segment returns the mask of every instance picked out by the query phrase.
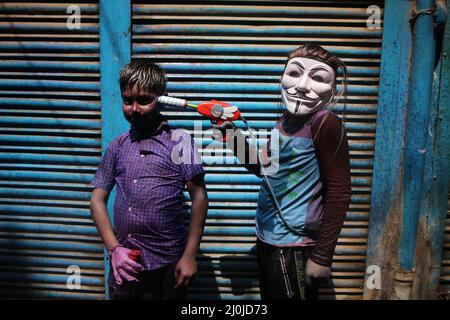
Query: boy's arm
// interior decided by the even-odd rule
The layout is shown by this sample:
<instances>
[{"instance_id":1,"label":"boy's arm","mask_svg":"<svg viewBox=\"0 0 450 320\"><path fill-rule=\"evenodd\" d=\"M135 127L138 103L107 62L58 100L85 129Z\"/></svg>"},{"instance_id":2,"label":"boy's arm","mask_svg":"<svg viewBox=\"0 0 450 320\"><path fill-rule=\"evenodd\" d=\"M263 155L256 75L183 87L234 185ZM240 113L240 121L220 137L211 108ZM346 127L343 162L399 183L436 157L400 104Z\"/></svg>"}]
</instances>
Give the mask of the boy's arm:
<instances>
[{"instance_id":1,"label":"boy's arm","mask_svg":"<svg viewBox=\"0 0 450 320\"><path fill-rule=\"evenodd\" d=\"M90 203L90 209L93 220L108 252L119 244L113 232L112 227L107 211L107 203L109 196L110 192L96 187L93 191Z\"/></svg>"},{"instance_id":2,"label":"boy's arm","mask_svg":"<svg viewBox=\"0 0 450 320\"><path fill-rule=\"evenodd\" d=\"M257 155L257 150L254 146L249 144L247 137L243 134L241 129L237 129L234 124L230 121L225 121L220 125L213 124L212 127L217 129L221 131L224 137L226 130L233 130L233 134L226 139L226 144L227 148L233 151L234 155L238 158L240 162L250 173L254 174L259 177L262 177L261 171L261 167L260 162ZM267 154L267 150L262 150L260 157L264 166L267 166L269 163L269 158Z\"/></svg>"},{"instance_id":3,"label":"boy's arm","mask_svg":"<svg viewBox=\"0 0 450 320\"><path fill-rule=\"evenodd\" d=\"M144 269L140 264L130 259L128 256L130 250L120 246L120 244L117 240L113 232L111 223L107 211L107 202L110 192L99 188L95 188L91 197L90 206L91 214L98 231L109 254L111 253L111 264L113 275L117 284L121 284L124 279L128 281L136 281L136 279L133 275Z\"/></svg>"},{"instance_id":4,"label":"boy's arm","mask_svg":"<svg viewBox=\"0 0 450 320\"><path fill-rule=\"evenodd\" d=\"M346 133L341 121L336 115L330 113L319 132L317 141L315 143L317 156L320 168L322 183L323 181L323 221L317 236L317 243L312 251L310 255L310 259L307 264L307 275L310 270L313 277L321 274L320 270L325 270L329 273L337 241L344 223L345 217L348 210L351 198L351 179L350 162L348 142ZM316 125L313 128L313 135L316 131Z\"/></svg>"},{"instance_id":5,"label":"boy's arm","mask_svg":"<svg viewBox=\"0 0 450 320\"><path fill-rule=\"evenodd\" d=\"M185 183L186 185L192 201L190 219L188 239L186 247L184 252L176 267L175 273L176 283L175 287L186 286L192 278L196 275L197 271L196 257L198 252L203 231L208 207L208 201L206 189L204 181L204 175L200 174Z\"/></svg>"}]
</instances>

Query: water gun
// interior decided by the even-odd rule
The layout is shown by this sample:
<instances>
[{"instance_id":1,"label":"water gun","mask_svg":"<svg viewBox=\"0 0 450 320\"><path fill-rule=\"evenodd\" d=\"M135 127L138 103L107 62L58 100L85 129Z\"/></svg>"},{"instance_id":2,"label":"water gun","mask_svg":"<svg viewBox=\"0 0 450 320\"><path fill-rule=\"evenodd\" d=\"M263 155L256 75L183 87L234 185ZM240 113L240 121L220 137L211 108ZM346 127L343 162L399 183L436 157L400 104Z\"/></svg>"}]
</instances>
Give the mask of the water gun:
<instances>
[{"instance_id":1,"label":"water gun","mask_svg":"<svg viewBox=\"0 0 450 320\"><path fill-rule=\"evenodd\" d=\"M203 102L197 105L189 103L187 100L183 99L165 96L161 96L158 98L158 102L168 105L185 108L189 107L194 108L201 114L210 118L212 123L220 125L225 121L233 121L242 119L239 109L235 106L231 106L229 103L213 100L207 102Z\"/></svg>"},{"instance_id":2,"label":"water gun","mask_svg":"<svg viewBox=\"0 0 450 320\"><path fill-rule=\"evenodd\" d=\"M213 100L207 102L203 102L197 105L189 103L187 100L183 99L166 96L161 96L158 98L158 102L168 105L185 108L189 107L196 109L198 113L210 118L211 123L215 124L220 125L225 121L244 120L240 113L239 109L235 106L233 106L225 102ZM224 135L221 140L223 142L227 140L228 136Z\"/></svg>"}]
</instances>

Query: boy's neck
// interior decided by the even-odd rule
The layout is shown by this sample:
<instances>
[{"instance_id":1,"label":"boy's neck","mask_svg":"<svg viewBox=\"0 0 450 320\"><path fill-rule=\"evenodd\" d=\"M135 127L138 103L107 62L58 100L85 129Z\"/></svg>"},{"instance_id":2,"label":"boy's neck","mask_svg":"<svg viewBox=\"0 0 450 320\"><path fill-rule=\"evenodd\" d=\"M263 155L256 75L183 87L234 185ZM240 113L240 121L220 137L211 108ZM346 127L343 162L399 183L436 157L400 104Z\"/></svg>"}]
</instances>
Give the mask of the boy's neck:
<instances>
[{"instance_id":1,"label":"boy's neck","mask_svg":"<svg viewBox=\"0 0 450 320\"><path fill-rule=\"evenodd\" d=\"M300 116L294 115L287 111L286 111L282 114L281 119L282 127L284 131L285 132L290 135L297 133L301 129L302 129L305 124L306 123L311 119L312 115Z\"/></svg>"}]
</instances>

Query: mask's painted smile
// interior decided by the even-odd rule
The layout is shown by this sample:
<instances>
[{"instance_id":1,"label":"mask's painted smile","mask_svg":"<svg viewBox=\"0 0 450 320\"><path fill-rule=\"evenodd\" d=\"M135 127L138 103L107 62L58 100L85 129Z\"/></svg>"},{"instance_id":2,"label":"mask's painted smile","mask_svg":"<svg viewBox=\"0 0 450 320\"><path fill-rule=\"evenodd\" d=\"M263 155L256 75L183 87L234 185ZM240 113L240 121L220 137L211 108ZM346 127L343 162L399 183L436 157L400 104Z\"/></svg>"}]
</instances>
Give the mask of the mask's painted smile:
<instances>
[{"instance_id":1,"label":"mask's painted smile","mask_svg":"<svg viewBox=\"0 0 450 320\"><path fill-rule=\"evenodd\" d=\"M282 98L289 112L295 115L305 115L313 113L323 108L333 95L335 86L335 73L332 67L322 62L308 58L298 57L300 58L292 58L288 63L285 69L281 82L281 90Z\"/></svg>"}]
</instances>

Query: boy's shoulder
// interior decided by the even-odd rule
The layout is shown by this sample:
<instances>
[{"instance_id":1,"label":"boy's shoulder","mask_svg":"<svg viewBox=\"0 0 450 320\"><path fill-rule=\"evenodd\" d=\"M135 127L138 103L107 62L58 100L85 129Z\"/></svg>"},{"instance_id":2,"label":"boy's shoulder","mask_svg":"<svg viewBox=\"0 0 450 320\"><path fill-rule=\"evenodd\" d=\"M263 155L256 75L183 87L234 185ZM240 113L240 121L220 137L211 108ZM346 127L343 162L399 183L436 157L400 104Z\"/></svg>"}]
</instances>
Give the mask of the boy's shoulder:
<instances>
[{"instance_id":1,"label":"boy's shoulder","mask_svg":"<svg viewBox=\"0 0 450 320\"><path fill-rule=\"evenodd\" d=\"M324 109L319 111L315 114L314 115L311 120L312 126L313 128L319 126L322 121L328 126L336 127L340 128L342 121L338 115L331 110L327 109Z\"/></svg>"},{"instance_id":2,"label":"boy's shoulder","mask_svg":"<svg viewBox=\"0 0 450 320\"><path fill-rule=\"evenodd\" d=\"M112 140L109 145L109 148L118 148L124 144L129 138L130 134L128 130Z\"/></svg>"},{"instance_id":3,"label":"boy's shoulder","mask_svg":"<svg viewBox=\"0 0 450 320\"><path fill-rule=\"evenodd\" d=\"M161 131L161 133L154 137L159 140L165 144L169 143L169 145L176 144L181 141L185 141L184 142L193 140L191 135L188 130L184 129L176 128L167 128L166 130ZM109 147L112 148L120 148L125 142L130 141L130 132L128 131L123 133L110 142Z\"/></svg>"},{"instance_id":4,"label":"boy's shoulder","mask_svg":"<svg viewBox=\"0 0 450 320\"><path fill-rule=\"evenodd\" d=\"M181 137L184 139L192 139L192 137L188 130L187 129L179 128L169 128L166 132L171 138L173 140L178 141Z\"/></svg>"}]
</instances>

